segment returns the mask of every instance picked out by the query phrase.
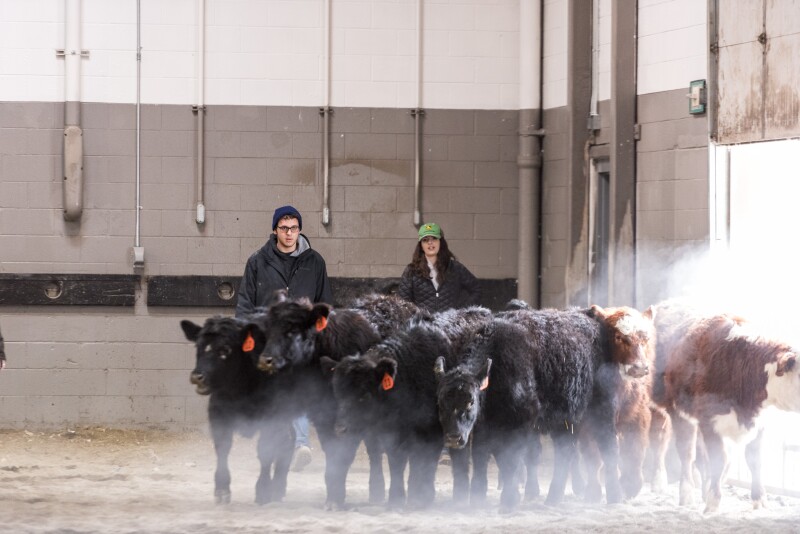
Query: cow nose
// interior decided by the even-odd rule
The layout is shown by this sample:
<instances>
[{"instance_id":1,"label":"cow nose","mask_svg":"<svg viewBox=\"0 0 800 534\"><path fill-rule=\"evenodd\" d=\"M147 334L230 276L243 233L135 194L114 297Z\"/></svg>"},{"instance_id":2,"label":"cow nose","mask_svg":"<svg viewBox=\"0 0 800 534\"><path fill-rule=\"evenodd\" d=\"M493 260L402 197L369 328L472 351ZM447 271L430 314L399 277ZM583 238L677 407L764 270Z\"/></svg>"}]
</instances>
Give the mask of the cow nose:
<instances>
[{"instance_id":1,"label":"cow nose","mask_svg":"<svg viewBox=\"0 0 800 534\"><path fill-rule=\"evenodd\" d=\"M192 372L190 376L190 383L194 384L195 385L199 385L204 383L204 376L202 373L196 372Z\"/></svg>"},{"instance_id":2,"label":"cow nose","mask_svg":"<svg viewBox=\"0 0 800 534\"><path fill-rule=\"evenodd\" d=\"M260 356L257 367L263 371L273 371L273 358L266 356Z\"/></svg>"},{"instance_id":3,"label":"cow nose","mask_svg":"<svg viewBox=\"0 0 800 534\"><path fill-rule=\"evenodd\" d=\"M445 442L445 446L449 448L458 449L463 448L465 444L464 440L460 434L447 434Z\"/></svg>"},{"instance_id":4,"label":"cow nose","mask_svg":"<svg viewBox=\"0 0 800 534\"><path fill-rule=\"evenodd\" d=\"M627 374L632 377L636 378L640 378L646 376L649 372L649 365L632 365L629 369Z\"/></svg>"}]
</instances>

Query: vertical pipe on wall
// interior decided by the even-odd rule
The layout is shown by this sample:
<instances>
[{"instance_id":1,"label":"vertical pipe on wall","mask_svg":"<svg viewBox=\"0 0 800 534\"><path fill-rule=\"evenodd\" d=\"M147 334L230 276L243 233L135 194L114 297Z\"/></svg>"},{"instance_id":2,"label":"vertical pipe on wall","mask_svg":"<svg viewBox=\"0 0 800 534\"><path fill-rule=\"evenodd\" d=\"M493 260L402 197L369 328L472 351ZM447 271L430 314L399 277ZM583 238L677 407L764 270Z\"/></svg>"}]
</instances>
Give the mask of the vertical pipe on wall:
<instances>
[{"instance_id":1,"label":"vertical pipe on wall","mask_svg":"<svg viewBox=\"0 0 800 534\"><path fill-rule=\"evenodd\" d=\"M519 132L519 153L517 159L519 171L519 238L518 261L518 297L535 307L539 307L539 237L541 174L541 143L540 139L543 134L541 127L541 85L542 31L542 0L520 1L520 71Z\"/></svg>"},{"instance_id":2,"label":"vertical pipe on wall","mask_svg":"<svg viewBox=\"0 0 800 534\"><path fill-rule=\"evenodd\" d=\"M323 107L319 109L323 117L322 147L323 151L322 171L323 177L323 195L322 224L326 226L330 224L330 115L332 111L330 107L330 71L331 67L330 48L330 26L331 22L330 11L330 0L323 0L323 70L324 74L323 87Z\"/></svg>"},{"instance_id":3,"label":"vertical pipe on wall","mask_svg":"<svg viewBox=\"0 0 800 534\"><path fill-rule=\"evenodd\" d=\"M83 207L83 152L80 110L81 89L80 85L81 75L81 0L66 0L65 11L65 108L63 174L62 194L63 198L63 216L66 221L76 221L81 218Z\"/></svg>"},{"instance_id":4,"label":"vertical pipe on wall","mask_svg":"<svg viewBox=\"0 0 800 534\"><path fill-rule=\"evenodd\" d=\"M425 110L421 109L422 97L422 76L421 72L422 66L422 0L417 0L416 5L416 44L415 89L415 107L411 112L415 122L414 151L415 156L414 173L414 205L413 224L417 226L421 225L421 155L420 147L421 143L420 132L420 122Z\"/></svg>"},{"instance_id":5,"label":"vertical pipe on wall","mask_svg":"<svg viewBox=\"0 0 800 534\"><path fill-rule=\"evenodd\" d=\"M144 260L144 250L140 243L141 211L141 178L140 174L141 164L140 150L141 126L141 16L141 0L137 0L136 5L136 34L137 38L136 53L137 68L136 71L136 132L135 177L135 241L133 249L133 255L134 271L143 268Z\"/></svg>"},{"instance_id":6,"label":"vertical pipe on wall","mask_svg":"<svg viewBox=\"0 0 800 534\"><path fill-rule=\"evenodd\" d=\"M204 188L204 121L205 109L204 98L205 32L205 0L198 0L198 26L197 77L197 137L197 177L196 224L203 224L205 221Z\"/></svg>"}]
</instances>

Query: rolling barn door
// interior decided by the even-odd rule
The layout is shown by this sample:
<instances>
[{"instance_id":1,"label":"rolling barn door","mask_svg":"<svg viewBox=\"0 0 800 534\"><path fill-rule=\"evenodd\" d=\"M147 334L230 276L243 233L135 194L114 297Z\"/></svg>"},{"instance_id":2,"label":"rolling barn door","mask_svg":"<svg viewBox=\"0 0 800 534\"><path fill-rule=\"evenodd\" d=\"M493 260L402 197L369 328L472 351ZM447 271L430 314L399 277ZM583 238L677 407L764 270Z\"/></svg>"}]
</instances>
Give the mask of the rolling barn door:
<instances>
[{"instance_id":1,"label":"rolling barn door","mask_svg":"<svg viewBox=\"0 0 800 534\"><path fill-rule=\"evenodd\" d=\"M719 274L727 277L726 295L741 306L747 318L758 323L759 327L797 346L800 342L800 333L797 328L797 303L800 299L800 283L797 278L797 266L800 259L800 228L797 224L800 202L800 139L786 139L774 141L715 147L714 169L715 203L716 213L712 215L712 241L721 249L727 250L727 261L730 272ZM777 411L769 414L762 448L764 467L764 482L769 492L800 496L800 480L795 476L800 470L800 415ZM750 477L742 448L731 453L732 467L728 475L732 482L749 485Z\"/></svg>"},{"instance_id":2,"label":"rolling barn door","mask_svg":"<svg viewBox=\"0 0 800 534\"><path fill-rule=\"evenodd\" d=\"M717 0L717 123L717 142L724 144L759 141L800 135L800 69L796 68L797 60L792 58L800 48L800 0Z\"/></svg>"},{"instance_id":3,"label":"rolling barn door","mask_svg":"<svg viewBox=\"0 0 800 534\"><path fill-rule=\"evenodd\" d=\"M800 46L800 0L712 0L712 26L716 28L716 40L712 37L711 49L716 51L709 102L713 109L711 128L715 131L711 165L713 198L711 227L712 243L727 253L727 263L734 274L726 288L729 296L733 296L748 309L748 317L775 327L775 333L794 344L800 343L796 322L796 305L800 297L796 266L800 258L800 237L797 220L800 207L800 139L800 117L800 76L796 56ZM795 475L800 469L800 415L775 412L768 423L763 446L764 482L769 490L800 496L800 482ZM728 477L733 481L748 485L751 478L740 449L731 456L733 464ZM753 307L749 302L770 303Z\"/></svg>"}]
</instances>

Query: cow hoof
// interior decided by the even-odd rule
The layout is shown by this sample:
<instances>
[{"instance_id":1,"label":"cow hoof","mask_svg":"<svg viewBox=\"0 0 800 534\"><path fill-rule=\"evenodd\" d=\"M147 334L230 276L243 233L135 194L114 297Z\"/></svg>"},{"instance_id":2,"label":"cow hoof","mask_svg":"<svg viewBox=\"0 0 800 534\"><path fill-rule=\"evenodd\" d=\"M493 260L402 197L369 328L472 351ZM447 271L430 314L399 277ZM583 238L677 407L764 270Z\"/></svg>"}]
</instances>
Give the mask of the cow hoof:
<instances>
[{"instance_id":1,"label":"cow hoof","mask_svg":"<svg viewBox=\"0 0 800 534\"><path fill-rule=\"evenodd\" d=\"M763 509L767 508L767 504L766 499L762 498L754 500L753 501L753 508L754 510Z\"/></svg>"},{"instance_id":2,"label":"cow hoof","mask_svg":"<svg viewBox=\"0 0 800 534\"><path fill-rule=\"evenodd\" d=\"M325 510L327 511L331 511L335 512L340 511L345 511L349 508L343 503L331 502L327 502L325 506Z\"/></svg>"},{"instance_id":3,"label":"cow hoof","mask_svg":"<svg viewBox=\"0 0 800 534\"><path fill-rule=\"evenodd\" d=\"M705 514L709 514L717 512L719 508L719 501L717 498L716 500L712 500L708 502L705 508L704 513Z\"/></svg>"},{"instance_id":4,"label":"cow hoof","mask_svg":"<svg viewBox=\"0 0 800 534\"><path fill-rule=\"evenodd\" d=\"M584 501L591 503L599 503L602 499L602 491L600 487L596 485L586 485L584 493Z\"/></svg>"},{"instance_id":5,"label":"cow hoof","mask_svg":"<svg viewBox=\"0 0 800 534\"><path fill-rule=\"evenodd\" d=\"M231 500L231 494L230 490L215 490L215 502L217 505L226 504L230 504Z\"/></svg>"}]
</instances>

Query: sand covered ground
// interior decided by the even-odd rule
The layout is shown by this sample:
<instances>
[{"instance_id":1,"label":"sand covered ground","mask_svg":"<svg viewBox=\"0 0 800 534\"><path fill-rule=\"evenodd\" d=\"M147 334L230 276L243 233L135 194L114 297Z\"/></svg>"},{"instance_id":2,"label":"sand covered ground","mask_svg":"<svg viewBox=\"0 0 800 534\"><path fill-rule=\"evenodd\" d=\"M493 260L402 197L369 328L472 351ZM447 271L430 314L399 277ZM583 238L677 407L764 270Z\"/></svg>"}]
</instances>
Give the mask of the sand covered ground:
<instances>
[{"instance_id":1,"label":"sand covered ground","mask_svg":"<svg viewBox=\"0 0 800 534\"><path fill-rule=\"evenodd\" d=\"M231 460L233 499L229 506L216 506L213 500L213 473L215 465L211 441L204 431L183 433L82 428L56 432L0 431L0 533L182 533L201 534L221 532L255 533L342 532L406 533L427 532L491 533L542 532L666 532L683 534L693 532L800 532L800 500L770 495L767 509L751 510L746 490L725 486L721 512L704 517L701 504L688 508L677 507L677 483L670 484L667 494L652 494L647 487L634 501L613 506L587 504L569 494L560 508L545 507L541 500L524 504L514 514L497 514L498 492L494 486L497 471L490 473L489 509L453 508L449 503L451 488L450 467L441 465L437 474L437 501L427 512L388 512L381 506L367 504L368 464L362 448L348 478L348 500L353 509L343 512L324 511L323 455L317 446L312 464L301 473L290 473L288 494L284 502L258 506L252 502L258 469L254 440L236 438ZM548 459L545 455L542 478L546 480Z\"/></svg>"}]
</instances>

